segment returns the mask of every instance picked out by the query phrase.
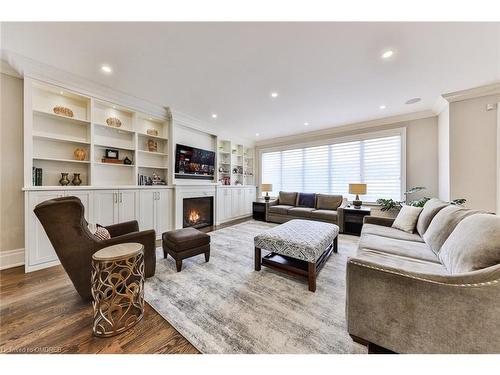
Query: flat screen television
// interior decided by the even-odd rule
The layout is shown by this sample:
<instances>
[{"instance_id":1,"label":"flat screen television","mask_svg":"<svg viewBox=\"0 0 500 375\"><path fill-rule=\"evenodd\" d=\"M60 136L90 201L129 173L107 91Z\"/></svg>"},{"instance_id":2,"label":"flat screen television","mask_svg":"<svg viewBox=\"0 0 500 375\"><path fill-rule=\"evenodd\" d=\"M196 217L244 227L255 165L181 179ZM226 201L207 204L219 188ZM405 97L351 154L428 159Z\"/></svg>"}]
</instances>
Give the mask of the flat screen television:
<instances>
[{"instance_id":1,"label":"flat screen television","mask_svg":"<svg viewBox=\"0 0 500 375\"><path fill-rule=\"evenodd\" d=\"M208 179L213 179L215 167L215 152L184 145L176 144L176 151L175 174L176 178Z\"/></svg>"}]
</instances>

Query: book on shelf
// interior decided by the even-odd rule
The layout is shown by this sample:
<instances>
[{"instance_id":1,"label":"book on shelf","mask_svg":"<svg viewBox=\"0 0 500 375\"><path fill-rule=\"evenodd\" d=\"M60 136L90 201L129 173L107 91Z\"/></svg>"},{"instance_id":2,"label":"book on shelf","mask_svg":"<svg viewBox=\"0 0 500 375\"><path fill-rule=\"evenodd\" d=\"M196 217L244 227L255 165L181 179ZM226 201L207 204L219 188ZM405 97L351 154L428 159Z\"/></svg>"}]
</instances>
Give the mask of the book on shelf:
<instances>
[{"instance_id":1,"label":"book on shelf","mask_svg":"<svg viewBox=\"0 0 500 375\"><path fill-rule=\"evenodd\" d=\"M35 186L42 186L42 168L40 168L32 167L32 185Z\"/></svg>"}]
</instances>

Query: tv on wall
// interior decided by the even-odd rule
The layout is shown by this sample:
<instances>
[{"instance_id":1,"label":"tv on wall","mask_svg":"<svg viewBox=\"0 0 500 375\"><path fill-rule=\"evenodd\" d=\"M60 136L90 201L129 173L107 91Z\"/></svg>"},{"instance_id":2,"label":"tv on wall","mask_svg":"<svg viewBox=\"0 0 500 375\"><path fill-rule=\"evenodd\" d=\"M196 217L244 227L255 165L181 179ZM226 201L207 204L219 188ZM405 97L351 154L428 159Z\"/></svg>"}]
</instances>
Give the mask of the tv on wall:
<instances>
[{"instance_id":1,"label":"tv on wall","mask_svg":"<svg viewBox=\"0 0 500 375\"><path fill-rule=\"evenodd\" d=\"M184 145L176 144L175 178L211 179L213 179L215 167L215 152Z\"/></svg>"}]
</instances>

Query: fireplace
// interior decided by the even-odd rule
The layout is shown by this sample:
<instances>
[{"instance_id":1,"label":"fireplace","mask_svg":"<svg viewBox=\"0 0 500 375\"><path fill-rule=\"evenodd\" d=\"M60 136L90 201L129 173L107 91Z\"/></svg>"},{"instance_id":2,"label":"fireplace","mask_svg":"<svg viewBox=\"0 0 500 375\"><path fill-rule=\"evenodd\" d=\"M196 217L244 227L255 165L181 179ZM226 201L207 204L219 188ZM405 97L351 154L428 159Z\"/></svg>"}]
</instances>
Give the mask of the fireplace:
<instances>
[{"instance_id":1,"label":"fireplace","mask_svg":"<svg viewBox=\"0 0 500 375\"><path fill-rule=\"evenodd\" d=\"M183 198L183 227L186 228L186 227L201 228L213 225L213 197L198 197L194 198Z\"/></svg>"}]
</instances>

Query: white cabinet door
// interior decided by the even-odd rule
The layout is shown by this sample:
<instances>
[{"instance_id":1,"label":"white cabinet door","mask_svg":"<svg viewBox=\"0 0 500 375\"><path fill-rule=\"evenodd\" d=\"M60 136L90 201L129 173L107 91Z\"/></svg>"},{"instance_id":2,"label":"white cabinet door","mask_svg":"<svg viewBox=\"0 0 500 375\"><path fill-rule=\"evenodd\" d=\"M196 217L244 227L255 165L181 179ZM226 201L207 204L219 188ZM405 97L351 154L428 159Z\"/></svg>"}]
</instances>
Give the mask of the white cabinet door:
<instances>
[{"instance_id":1,"label":"white cabinet door","mask_svg":"<svg viewBox=\"0 0 500 375\"><path fill-rule=\"evenodd\" d=\"M139 224L140 230L156 229L155 211L156 201L157 192L150 190L142 190L139 194Z\"/></svg>"},{"instance_id":2,"label":"white cabinet door","mask_svg":"<svg viewBox=\"0 0 500 375\"><path fill-rule=\"evenodd\" d=\"M241 188L233 188L232 190L231 188L232 196L232 212L231 217L237 217L241 215L241 209L242 205L241 200Z\"/></svg>"},{"instance_id":3,"label":"white cabinet door","mask_svg":"<svg viewBox=\"0 0 500 375\"><path fill-rule=\"evenodd\" d=\"M46 191L41 192L29 192L29 226L28 243L26 246L26 263L25 267L26 271L32 271L39 268L43 268L52 265L51 263L57 263L58 259L54 249L47 236L40 222L33 211L36 205L47 200L48 200L64 196L64 192Z\"/></svg>"},{"instance_id":4,"label":"white cabinet door","mask_svg":"<svg viewBox=\"0 0 500 375\"><path fill-rule=\"evenodd\" d=\"M73 196L79 198L82 203L84 207L84 216L87 222L95 224L94 222L93 205L93 191L87 191L79 190L77 191L66 191L65 194L66 197Z\"/></svg>"},{"instance_id":5,"label":"white cabinet door","mask_svg":"<svg viewBox=\"0 0 500 375\"><path fill-rule=\"evenodd\" d=\"M245 197L244 201L245 203L244 210L244 214L247 215L252 213L252 202L254 201L255 197L255 189L251 187L249 188L245 188Z\"/></svg>"},{"instance_id":6,"label":"white cabinet door","mask_svg":"<svg viewBox=\"0 0 500 375\"><path fill-rule=\"evenodd\" d=\"M104 226L115 224L119 222L118 211L118 204L119 195L118 191L114 190L95 190L94 193L94 212L95 224L98 224Z\"/></svg>"},{"instance_id":7,"label":"white cabinet door","mask_svg":"<svg viewBox=\"0 0 500 375\"><path fill-rule=\"evenodd\" d=\"M217 190L217 198L216 209L217 207L216 215L217 215L216 219L217 223L223 222L225 219L225 192L227 189L220 188L218 189Z\"/></svg>"},{"instance_id":8,"label":"white cabinet door","mask_svg":"<svg viewBox=\"0 0 500 375\"><path fill-rule=\"evenodd\" d=\"M157 237L161 237L162 233L169 231L171 227L172 219L172 203L171 205L172 194L170 190L160 190L156 192L155 208L156 218L156 225L155 229Z\"/></svg>"},{"instance_id":9,"label":"white cabinet door","mask_svg":"<svg viewBox=\"0 0 500 375\"><path fill-rule=\"evenodd\" d=\"M224 201L223 205L224 211L224 220L229 220L232 216L232 188L225 188L223 194L223 201Z\"/></svg>"},{"instance_id":10,"label":"white cabinet door","mask_svg":"<svg viewBox=\"0 0 500 375\"><path fill-rule=\"evenodd\" d=\"M118 211L118 222L125 222L139 219L139 190L120 190L118 193L119 208Z\"/></svg>"}]
</instances>

